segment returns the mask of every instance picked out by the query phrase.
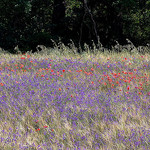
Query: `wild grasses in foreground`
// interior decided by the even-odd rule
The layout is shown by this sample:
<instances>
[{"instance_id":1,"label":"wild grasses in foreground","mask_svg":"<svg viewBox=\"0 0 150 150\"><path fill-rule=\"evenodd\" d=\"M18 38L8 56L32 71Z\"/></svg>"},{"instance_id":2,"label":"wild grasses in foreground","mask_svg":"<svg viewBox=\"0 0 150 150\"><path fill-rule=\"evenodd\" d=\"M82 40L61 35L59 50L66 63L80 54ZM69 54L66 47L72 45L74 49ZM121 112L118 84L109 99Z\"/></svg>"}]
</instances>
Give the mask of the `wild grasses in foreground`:
<instances>
[{"instance_id":1,"label":"wild grasses in foreground","mask_svg":"<svg viewBox=\"0 0 150 150\"><path fill-rule=\"evenodd\" d=\"M56 150L60 149L67 150L80 149L95 150L93 149L104 150L146 150L150 149L150 63L150 55L145 55L141 56L139 55L131 56L127 54L116 54L107 56L100 54L94 56L86 55L79 59L79 56L74 57L64 56L57 57L56 55L27 55L21 56L13 56L9 55L1 56L0 75L0 149L9 150L18 150L22 149L35 150Z\"/></svg>"}]
</instances>

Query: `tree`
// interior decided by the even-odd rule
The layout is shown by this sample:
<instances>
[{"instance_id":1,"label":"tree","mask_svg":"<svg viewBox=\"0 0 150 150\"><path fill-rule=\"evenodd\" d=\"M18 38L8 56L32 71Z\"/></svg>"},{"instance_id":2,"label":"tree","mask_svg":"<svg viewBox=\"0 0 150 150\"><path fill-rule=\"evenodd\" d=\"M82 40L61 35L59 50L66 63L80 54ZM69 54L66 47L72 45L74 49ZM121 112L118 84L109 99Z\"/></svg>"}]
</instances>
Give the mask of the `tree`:
<instances>
[{"instance_id":1,"label":"tree","mask_svg":"<svg viewBox=\"0 0 150 150\"><path fill-rule=\"evenodd\" d=\"M26 51L31 49L36 51L36 45L43 45L52 47L52 43L50 39L52 39L57 42L60 37L62 42L66 44L72 39L75 43L75 47L80 45L83 49L84 43L86 43L92 47L92 39L96 44L98 41L98 37L100 37L100 42L106 47L110 48L114 44L116 40L123 45L126 44L126 38L128 38L137 46L138 44L142 45L150 42L150 30L149 26L150 22L149 18L150 12L150 4L149 0L103 0L99 1L95 0L43 0L45 1L37 0L10 0L12 1L4 0L0 0L0 21L0 47L7 49L13 49L17 44L22 51Z\"/></svg>"},{"instance_id":2,"label":"tree","mask_svg":"<svg viewBox=\"0 0 150 150\"><path fill-rule=\"evenodd\" d=\"M62 36L65 27L63 22L65 17L65 11L66 9L64 4L64 0L54 0L54 4L53 6L54 8L52 16L52 23L53 25L52 34Z\"/></svg>"}]
</instances>

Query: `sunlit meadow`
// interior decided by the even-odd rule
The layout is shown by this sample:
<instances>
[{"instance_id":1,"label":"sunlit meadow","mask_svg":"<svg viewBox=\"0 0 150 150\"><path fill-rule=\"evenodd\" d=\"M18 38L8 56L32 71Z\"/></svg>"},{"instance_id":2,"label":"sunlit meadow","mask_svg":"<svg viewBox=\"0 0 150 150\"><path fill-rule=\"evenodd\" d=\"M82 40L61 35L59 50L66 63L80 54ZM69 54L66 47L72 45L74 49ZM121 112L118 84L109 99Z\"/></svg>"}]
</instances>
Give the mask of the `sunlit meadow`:
<instances>
[{"instance_id":1,"label":"sunlit meadow","mask_svg":"<svg viewBox=\"0 0 150 150\"><path fill-rule=\"evenodd\" d=\"M39 53L35 54L27 53L23 55L0 54L0 150L74 150L146 150L150 149L150 54L143 55L139 54L135 54L131 55L125 52L120 54L112 53L98 53L95 55L91 53L76 54L66 53L60 53L56 51L48 51L45 53Z\"/></svg>"}]
</instances>

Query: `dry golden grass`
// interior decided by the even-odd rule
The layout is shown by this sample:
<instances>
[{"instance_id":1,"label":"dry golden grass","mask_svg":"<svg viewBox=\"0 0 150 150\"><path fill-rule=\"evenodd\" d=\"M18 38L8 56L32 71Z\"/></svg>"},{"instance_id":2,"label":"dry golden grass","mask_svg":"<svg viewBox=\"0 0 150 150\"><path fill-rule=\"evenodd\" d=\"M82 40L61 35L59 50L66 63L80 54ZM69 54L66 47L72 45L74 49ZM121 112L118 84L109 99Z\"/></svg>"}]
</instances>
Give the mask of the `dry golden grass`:
<instances>
[{"instance_id":1,"label":"dry golden grass","mask_svg":"<svg viewBox=\"0 0 150 150\"><path fill-rule=\"evenodd\" d=\"M10 108L4 108L0 110L0 116L1 120L0 125L0 137L4 139L0 143L0 149L9 150L17 150L21 149L20 144L29 150L46 150L51 148L53 150L61 149L65 150L70 149L88 149L86 150L96 149L95 143L99 143L99 147L97 149L104 150L128 150L135 149L133 150L149 149L150 145L149 141L150 137L148 133L150 128L150 110L148 113L148 106L150 106L150 96L145 94L150 92L150 68L144 69L144 65L150 64L150 55L148 54L140 56L140 55L131 56L126 53L109 55L101 54L94 56L93 54L81 56L80 55L74 56L59 56L54 54L40 56L40 54L34 55L29 54L32 60L38 59L36 63L31 64L28 60L23 64L20 58L23 57L27 58L27 55L21 56L1 55L1 64L0 68L8 67L10 72L6 70L0 73L2 83L4 84L1 89L0 94L1 96L5 94L8 95L1 102L5 101ZM15 84L15 81L22 82L19 79L25 75L32 80L36 72L40 71L38 76L51 73L44 69L48 66L39 67L37 63L38 62L42 63L47 60L51 64L50 59L57 60L55 64L60 63L61 60L64 60L61 67L64 69L67 63L65 59L69 59L72 57L72 61L76 60L83 63L89 61L87 69L82 66L77 66L77 70L82 70L82 72L73 71L64 73L65 82L54 79L48 82L51 84L55 83L57 89L49 89L41 85L48 83L41 78L40 90L35 86L31 85L29 80L25 82L29 84L28 90L24 88L24 86L20 84L23 92L28 93L32 90L34 90L36 96L32 97L34 101L30 102L30 101L27 102L24 96L20 97L22 102L17 105L25 113L20 113L16 108L10 105L10 101L17 91L12 89L8 90L4 87L7 85L11 85L10 80L6 81L4 78L10 73L13 84ZM55 97L53 101L48 101L41 106L42 102L45 97L43 93L47 91L56 92L53 96L57 95L65 98L63 93L73 95L71 96L77 100L81 99L85 102L81 106L77 105L76 111L74 108L75 105L73 101L68 101L64 104L65 108L70 108L70 114L74 115L78 114L78 119L76 127L70 118L68 121L66 117L61 117L62 113L55 109L58 107L52 105L56 99ZM115 91L112 91L110 97L114 100L107 105L104 100L107 96L105 95L111 87L107 79L107 76L103 77L103 72L105 72L112 78L109 67L113 70L111 71L116 74L121 73L121 77L125 80L131 79L131 77L136 76L137 78L130 81L130 83L122 82L121 86L115 84ZM72 83L76 82L78 86L84 88L85 96L75 92L76 88L73 86L63 87L68 80ZM99 86L97 79L89 77L84 71L90 72L92 67L94 70L94 74L104 78L103 81L107 83L106 85L101 83ZM13 74L10 70L16 68L15 64L22 65L30 65L33 69L32 75L28 69L25 73L20 68ZM35 113L35 108L31 109L28 103L40 105L37 109L44 108L44 110L40 116L33 117ZM99 100L101 105L96 104L95 97L101 93L104 93L104 98L100 96ZM139 90L135 89L135 86L142 86L143 95L138 95ZM91 106L87 103L87 109L85 103L90 100L97 105ZM128 85L130 86L130 90L133 95L126 95ZM129 72L128 67L134 75L129 74L127 75L121 72ZM81 144L78 148L74 145L78 140ZM94 63L102 66L103 70L98 69ZM139 70L140 67L140 73L133 72L133 68ZM118 61L124 67L117 67ZM113 121L104 118L112 116ZM120 100L115 103L117 96L120 96ZM146 74L147 80L140 78ZM14 63L9 63L12 59L16 59ZM141 100L137 102L136 97L139 96ZM89 88L94 93L87 93ZM57 143L61 144L62 148L59 147ZM32 98L28 94L26 98ZM11 142L4 143L9 139ZM39 103L35 100L39 98ZM143 114L146 110L147 114L143 115ZM13 134L17 134L14 139ZM140 142L138 147L136 142ZM70 67L68 70L75 69ZM59 85L62 90L59 91ZM87 112L82 112L81 110L85 110ZM65 133L65 139L62 138ZM83 114L83 118L79 116ZM99 137L94 137L99 134ZM65 114L69 114L67 111ZM48 126L45 129L44 126ZM17 119L19 117L22 119Z\"/></svg>"}]
</instances>

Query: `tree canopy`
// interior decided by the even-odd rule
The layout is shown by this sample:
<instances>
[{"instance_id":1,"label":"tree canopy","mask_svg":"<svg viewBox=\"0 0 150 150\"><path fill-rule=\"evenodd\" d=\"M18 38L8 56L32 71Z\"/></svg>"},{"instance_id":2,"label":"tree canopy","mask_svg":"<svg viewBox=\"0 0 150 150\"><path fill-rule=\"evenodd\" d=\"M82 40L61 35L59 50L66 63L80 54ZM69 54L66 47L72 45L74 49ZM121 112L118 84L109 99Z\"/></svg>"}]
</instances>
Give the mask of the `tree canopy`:
<instances>
[{"instance_id":1,"label":"tree canopy","mask_svg":"<svg viewBox=\"0 0 150 150\"><path fill-rule=\"evenodd\" d=\"M145 45L150 42L150 0L99 0L101 1L93 0L43 0L45 1L37 0L0 0L0 7L0 47L1 47L12 52L13 48L18 44L22 51L28 51L31 49L35 51L36 46L40 44L51 47L53 46L51 39L57 42L61 39L63 43L67 44L72 39L77 47L80 45L81 47L85 43L92 45L92 40L97 44L99 36L100 41L105 47L109 47L114 44L116 40L122 44L126 44L126 38L129 38L136 46L141 45Z\"/></svg>"}]
</instances>

